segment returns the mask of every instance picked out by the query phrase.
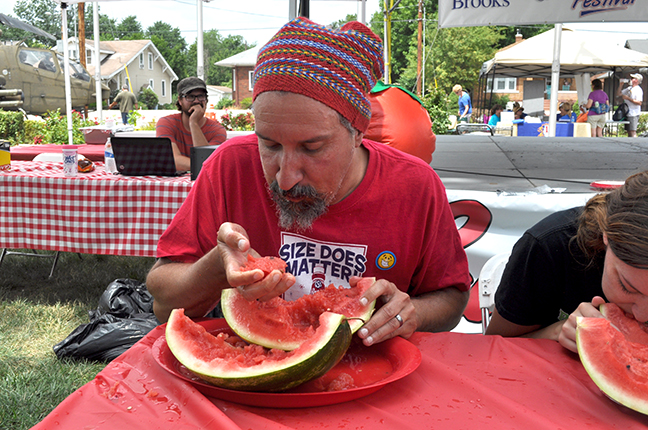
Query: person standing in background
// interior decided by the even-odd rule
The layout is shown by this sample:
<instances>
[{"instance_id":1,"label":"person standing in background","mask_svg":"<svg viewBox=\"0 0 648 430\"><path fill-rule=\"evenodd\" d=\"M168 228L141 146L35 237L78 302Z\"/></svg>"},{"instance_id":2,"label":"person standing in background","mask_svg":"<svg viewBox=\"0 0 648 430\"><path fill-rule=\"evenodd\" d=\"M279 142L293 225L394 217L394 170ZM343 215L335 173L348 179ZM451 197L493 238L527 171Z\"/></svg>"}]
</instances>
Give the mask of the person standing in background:
<instances>
[{"instance_id":1,"label":"person standing in background","mask_svg":"<svg viewBox=\"0 0 648 430\"><path fill-rule=\"evenodd\" d=\"M122 86L122 91L116 96L114 100L109 106L110 110L119 103L119 107L122 117L122 121L124 125L128 124L129 114L133 109L138 109L138 105L136 97L133 93L129 91L128 83Z\"/></svg>"},{"instance_id":2,"label":"person standing in background","mask_svg":"<svg viewBox=\"0 0 648 430\"><path fill-rule=\"evenodd\" d=\"M459 111L459 116L458 121L462 121L469 122L472 112L472 107L470 95L466 92L462 90L462 86L458 84L453 87L453 92L459 97L458 101Z\"/></svg>"},{"instance_id":3,"label":"person standing in background","mask_svg":"<svg viewBox=\"0 0 648 430\"><path fill-rule=\"evenodd\" d=\"M607 95L603 90L603 86L601 80L595 78L592 82L592 91L589 95L587 104L585 106L588 116L587 121L591 126L591 137L603 137L603 129L605 125L606 118L605 115L609 110L609 99Z\"/></svg>"},{"instance_id":4,"label":"person standing in background","mask_svg":"<svg viewBox=\"0 0 648 430\"><path fill-rule=\"evenodd\" d=\"M636 137L636 133L639 117L641 113L641 107L643 100L643 91L640 85L643 81L643 77L640 73L630 74L631 78L631 86L628 87L622 90L623 80L619 81L618 94L621 96L628 107L628 114L625 119L630 122L625 126L629 137Z\"/></svg>"}]
</instances>

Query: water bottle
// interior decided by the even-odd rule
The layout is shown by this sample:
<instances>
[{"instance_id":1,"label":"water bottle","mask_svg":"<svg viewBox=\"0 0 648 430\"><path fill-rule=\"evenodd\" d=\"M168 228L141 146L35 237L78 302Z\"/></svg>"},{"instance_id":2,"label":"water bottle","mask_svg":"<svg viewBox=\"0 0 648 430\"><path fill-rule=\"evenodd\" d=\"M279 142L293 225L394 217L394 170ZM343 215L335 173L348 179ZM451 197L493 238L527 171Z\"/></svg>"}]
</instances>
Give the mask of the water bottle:
<instances>
[{"instance_id":1,"label":"water bottle","mask_svg":"<svg viewBox=\"0 0 648 430\"><path fill-rule=\"evenodd\" d=\"M118 172L117 169L114 155L113 151L110 137L108 137L106 141L104 155L105 168L105 172L111 174L115 174Z\"/></svg>"}]
</instances>

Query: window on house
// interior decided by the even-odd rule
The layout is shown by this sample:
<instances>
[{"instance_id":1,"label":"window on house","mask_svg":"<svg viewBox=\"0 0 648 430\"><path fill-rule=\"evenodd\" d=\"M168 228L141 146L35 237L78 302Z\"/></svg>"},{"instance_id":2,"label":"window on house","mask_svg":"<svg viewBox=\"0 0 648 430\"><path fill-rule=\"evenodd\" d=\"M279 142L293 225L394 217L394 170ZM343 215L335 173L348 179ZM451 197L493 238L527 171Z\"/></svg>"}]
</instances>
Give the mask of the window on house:
<instances>
[{"instance_id":1,"label":"window on house","mask_svg":"<svg viewBox=\"0 0 648 430\"><path fill-rule=\"evenodd\" d=\"M154 81L153 79L149 79L149 88L152 90L154 90Z\"/></svg>"},{"instance_id":2,"label":"window on house","mask_svg":"<svg viewBox=\"0 0 648 430\"><path fill-rule=\"evenodd\" d=\"M161 82L161 95L162 97L166 97L166 82L167 81L163 80Z\"/></svg>"},{"instance_id":3,"label":"window on house","mask_svg":"<svg viewBox=\"0 0 648 430\"><path fill-rule=\"evenodd\" d=\"M144 67L144 55L145 54L141 53L139 55L139 65L140 69L143 69Z\"/></svg>"},{"instance_id":4,"label":"window on house","mask_svg":"<svg viewBox=\"0 0 648 430\"><path fill-rule=\"evenodd\" d=\"M505 93L513 92L517 92L516 88L516 84L517 78L495 78L493 83L493 79L489 79L487 83L487 91L500 92L507 92Z\"/></svg>"},{"instance_id":5,"label":"window on house","mask_svg":"<svg viewBox=\"0 0 648 430\"><path fill-rule=\"evenodd\" d=\"M253 91L253 86L254 73L253 71L249 71L248 74L249 90L252 91Z\"/></svg>"},{"instance_id":6,"label":"window on house","mask_svg":"<svg viewBox=\"0 0 648 430\"><path fill-rule=\"evenodd\" d=\"M90 50L86 50L86 64L93 64L92 55L92 51Z\"/></svg>"},{"instance_id":7,"label":"window on house","mask_svg":"<svg viewBox=\"0 0 648 430\"><path fill-rule=\"evenodd\" d=\"M152 53L148 53L148 68L149 70L153 70L153 55Z\"/></svg>"}]
</instances>

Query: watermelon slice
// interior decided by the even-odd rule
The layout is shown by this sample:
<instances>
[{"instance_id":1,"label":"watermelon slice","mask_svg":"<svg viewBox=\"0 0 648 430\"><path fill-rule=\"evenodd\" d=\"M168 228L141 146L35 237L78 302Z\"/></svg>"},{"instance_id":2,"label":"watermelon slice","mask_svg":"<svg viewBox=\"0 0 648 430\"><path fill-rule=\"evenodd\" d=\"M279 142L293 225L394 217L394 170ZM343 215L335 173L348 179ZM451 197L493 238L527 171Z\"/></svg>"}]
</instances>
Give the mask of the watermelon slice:
<instances>
[{"instance_id":1,"label":"watermelon slice","mask_svg":"<svg viewBox=\"0 0 648 430\"><path fill-rule=\"evenodd\" d=\"M351 331L344 316L328 312L320 315L318 328L309 340L293 351L269 350L257 345L249 345L236 337L223 333L214 336L206 331L204 327L195 323L184 315L184 309L174 309L171 314L166 326L165 335L168 347L179 362L204 381L220 387L245 391L281 391L289 389L312 379L320 377L337 364L347 351L351 341Z\"/></svg>"},{"instance_id":2,"label":"watermelon slice","mask_svg":"<svg viewBox=\"0 0 648 430\"><path fill-rule=\"evenodd\" d=\"M629 341L622 332L614 328L606 318L593 318L577 317L576 341L579 355L585 369L596 385L610 398L629 408L644 414L648 414L648 345Z\"/></svg>"},{"instance_id":3,"label":"watermelon slice","mask_svg":"<svg viewBox=\"0 0 648 430\"><path fill-rule=\"evenodd\" d=\"M364 306L358 301L371 285L375 282L375 278L362 278L354 288L338 288L331 285L313 294L303 296L296 301L288 302L278 296L266 302L246 300L235 288L222 290L221 303L223 313L228 324L238 336L250 342L270 348L280 349L288 351L296 349L313 335L319 325L319 315L328 311L344 315L348 318L352 333L358 330L371 316L375 307L375 301Z\"/></svg>"},{"instance_id":4,"label":"watermelon slice","mask_svg":"<svg viewBox=\"0 0 648 430\"><path fill-rule=\"evenodd\" d=\"M282 259L278 257L271 257L273 256L256 258L249 254L247 257L248 261L242 268L241 266L241 271L248 271L257 269L262 270L265 277L269 274L274 270L278 270L285 273L285 268L287 267L287 263Z\"/></svg>"},{"instance_id":5,"label":"watermelon slice","mask_svg":"<svg viewBox=\"0 0 648 430\"><path fill-rule=\"evenodd\" d=\"M600 306L599 310L607 320L625 336L628 341L639 343L646 345L648 345L648 325L641 323L632 317L627 315L624 311L615 304L611 303L605 303Z\"/></svg>"}]
</instances>

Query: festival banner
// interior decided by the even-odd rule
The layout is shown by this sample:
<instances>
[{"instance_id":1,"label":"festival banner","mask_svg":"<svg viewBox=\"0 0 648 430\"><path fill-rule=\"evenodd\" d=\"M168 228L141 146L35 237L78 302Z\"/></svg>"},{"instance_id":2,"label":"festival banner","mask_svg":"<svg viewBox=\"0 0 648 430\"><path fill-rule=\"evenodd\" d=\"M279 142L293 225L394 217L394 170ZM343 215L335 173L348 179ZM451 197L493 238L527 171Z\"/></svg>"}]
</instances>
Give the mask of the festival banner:
<instances>
[{"instance_id":1,"label":"festival banner","mask_svg":"<svg viewBox=\"0 0 648 430\"><path fill-rule=\"evenodd\" d=\"M455 27L501 25L546 24L592 22L637 22L648 21L648 3L644 0L439 0L439 27Z\"/></svg>"}]
</instances>

